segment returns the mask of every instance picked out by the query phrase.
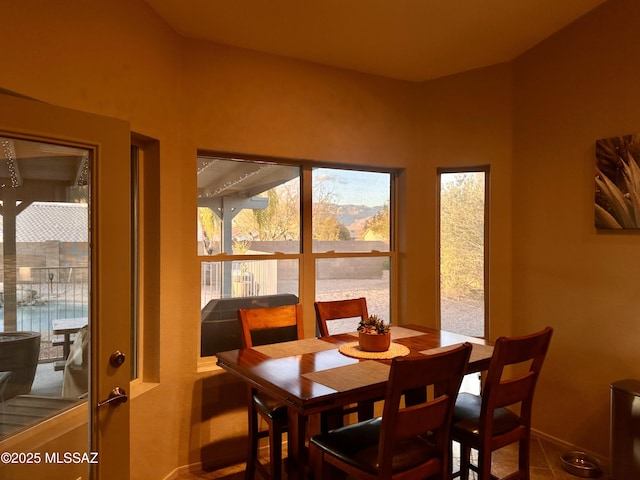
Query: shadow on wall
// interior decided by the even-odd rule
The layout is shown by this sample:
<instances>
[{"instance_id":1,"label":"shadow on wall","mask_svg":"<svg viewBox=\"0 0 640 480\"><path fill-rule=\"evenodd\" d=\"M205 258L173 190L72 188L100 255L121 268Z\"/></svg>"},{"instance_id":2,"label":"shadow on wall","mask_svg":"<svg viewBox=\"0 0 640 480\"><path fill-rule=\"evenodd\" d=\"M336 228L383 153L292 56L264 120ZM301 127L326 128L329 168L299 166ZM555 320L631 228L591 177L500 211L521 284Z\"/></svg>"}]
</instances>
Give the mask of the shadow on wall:
<instances>
[{"instance_id":1,"label":"shadow on wall","mask_svg":"<svg viewBox=\"0 0 640 480\"><path fill-rule=\"evenodd\" d=\"M248 391L245 383L235 379L232 375L221 371L195 382L193 392L193 404L191 422L191 440L199 443L191 447L189 463L201 463L204 470L224 467L237 464L245 461L247 446L247 407Z\"/></svg>"}]
</instances>

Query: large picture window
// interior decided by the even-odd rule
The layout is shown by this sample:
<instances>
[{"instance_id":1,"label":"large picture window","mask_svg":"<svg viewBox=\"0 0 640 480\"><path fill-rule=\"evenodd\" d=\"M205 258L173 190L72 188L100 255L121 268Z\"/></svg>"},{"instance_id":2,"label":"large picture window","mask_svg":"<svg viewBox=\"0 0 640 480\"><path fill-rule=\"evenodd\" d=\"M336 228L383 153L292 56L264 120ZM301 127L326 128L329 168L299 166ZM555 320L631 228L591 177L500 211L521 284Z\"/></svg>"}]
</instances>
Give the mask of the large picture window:
<instances>
[{"instance_id":1,"label":"large picture window","mask_svg":"<svg viewBox=\"0 0 640 480\"><path fill-rule=\"evenodd\" d=\"M198 189L198 251L201 261L201 356L208 356L222 350L239 347L236 313L238 308L256 306L272 306L300 302L312 305L314 301L366 297L370 311L391 322L393 248L392 235L392 173L307 166L202 155L198 157L197 179ZM306 292L316 292L312 298L302 298L304 281ZM339 328L355 331L355 325L345 324Z\"/></svg>"},{"instance_id":2,"label":"large picture window","mask_svg":"<svg viewBox=\"0 0 640 480\"><path fill-rule=\"evenodd\" d=\"M313 255L315 259L315 288L316 300L322 301L366 297L369 313L391 322L391 267L393 263L391 236L391 195L392 175L387 172L317 168L312 170L312 217ZM340 322L330 322L329 333L339 333L345 331L354 331L357 326L357 318Z\"/></svg>"}]
</instances>

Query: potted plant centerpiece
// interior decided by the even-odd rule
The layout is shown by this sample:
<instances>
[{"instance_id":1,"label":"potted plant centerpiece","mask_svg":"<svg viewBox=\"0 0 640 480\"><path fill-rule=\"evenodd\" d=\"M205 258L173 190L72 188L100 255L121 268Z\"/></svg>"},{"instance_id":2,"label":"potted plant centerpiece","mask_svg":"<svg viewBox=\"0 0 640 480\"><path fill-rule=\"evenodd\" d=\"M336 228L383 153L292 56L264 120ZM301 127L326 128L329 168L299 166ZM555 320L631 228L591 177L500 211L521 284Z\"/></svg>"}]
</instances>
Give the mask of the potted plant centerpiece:
<instances>
[{"instance_id":1,"label":"potted plant centerpiece","mask_svg":"<svg viewBox=\"0 0 640 480\"><path fill-rule=\"evenodd\" d=\"M359 333L359 345L361 350L371 352L380 352L388 350L390 345L390 324L384 324L386 323L375 314L361 320L357 329Z\"/></svg>"}]
</instances>

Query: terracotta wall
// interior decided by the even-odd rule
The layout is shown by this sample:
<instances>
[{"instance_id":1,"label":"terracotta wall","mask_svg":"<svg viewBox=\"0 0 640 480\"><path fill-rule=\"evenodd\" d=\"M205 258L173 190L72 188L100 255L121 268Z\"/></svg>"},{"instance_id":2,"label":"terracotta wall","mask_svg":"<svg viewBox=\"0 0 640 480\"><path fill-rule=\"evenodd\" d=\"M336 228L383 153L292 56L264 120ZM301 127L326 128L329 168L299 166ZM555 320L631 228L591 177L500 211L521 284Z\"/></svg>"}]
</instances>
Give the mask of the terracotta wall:
<instances>
[{"instance_id":1,"label":"terracotta wall","mask_svg":"<svg viewBox=\"0 0 640 480\"><path fill-rule=\"evenodd\" d=\"M413 112L412 95L415 85L228 48L179 39L142 2L125 0L76 5L21 2L2 13L9 25L6 35L12 42L2 44L7 66L0 87L55 104L130 121L132 130L160 141L160 278L160 361L159 384L131 398L131 475L133 479L162 478L180 466L201 462L219 464L241 460L244 455L244 437L246 430L245 387L217 369L198 372L199 293L199 260L197 252L195 216L195 157L197 149L220 150L356 165L407 167L412 160Z\"/></svg>"},{"instance_id":2,"label":"terracotta wall","mask_svg":"<svg viewBox=\"0 0 640 480\"><path fill-rule=\"evenodd\" d=\"M184 90L181 133L184 149L180 175L187 175L189 197L175 203L176 215L184 215L184 204L195 206L195 150L246 153L306 161L328 162L333 164L378 166L402 168L410 165L413 154L413 112L412 95L415 85L280 58L196 41L184 40L181 71ZM201 461L218 463L243 458L246 410L243 403L245 388L224 372L215 370L203 375L182 394L190 396L192 411L179 419L182 431L189 432L187 457L180 460L179 465ZM175 278L175 289L182 289L182 318L199 319L199 293L198 288L199 260L195 255L196 224L188 214L188 225L184 225L183 249L187 251L192 287L185 292L184 278ZM195 366L193 355L199 345L197 323L185 330L183 323L168 326L174 339L180 338L180 348L189 366ZM312 303L306 302L305 319L314 319ZM306 335L314 335L314 321L305 321ZM183 375L184 365L176 365L175 375Z\"/></svg>"},{"instance_id":3,"label":"terracotta wall","mask_svg":"<svg viewBox=\"0 0 640 480\"><path fill-rule=\"evenodd\" d=\"M594 139L635 131L640 106L632 86L638 85L633 48L639 36L628 20L639 12L633 0L611 0L598 10L513 62L418 85L178 38L139 0L114 0L77 5L24 0L4 9L3 65L0 86L55 104L131 121L132 129L160 141L160 359L159 385L131 399L131 470L133 479L162 478L180 466L201 462L221 464L244 456L244 387L220 371L198 371L199 271L195 222L195 157L197 149L238 152L358 165L395 166L406 169L401 177L402 210L400 320L435 325L437 284L435 194L436 167L489 164L491 169L490 294L491 336L527 332L549 324L557 328L551 354L541 382L535 426L550 435L605 454L608 383L616 378L636 375L637 288L633 282L640 250L633 235L596 234L591 225Z\"/></svg>"},{"instance_id":4,"label":"terracotta wall","mask_svg":"<svg viewBox=\"0 0 640 480\"><path fill-rule=\"evenodd\" d=\"M640 376L638 341L640 337L640 289L636 280L640 259L638 232L596 231L594 227L594 168L596 139L640 132L639 59L640 32L634 20L640 15L640 4L633 0L611 0L524 55L514 62L513 269L513 330L518 333L536 330L550 324L556 328L548 361L542 375L535 414L536 426L546 433L604 455L608 453L609 387L614 380Z\"/></svg>"},{"instance_id":5,"label":"terracotta wall","mask_svg":"<svg viewBox=\"0 0 640 480\"><path fill-rule=\"evenodd\" d=\"M511 67L508 63L495 66L424 83L419 94L417 132L418 158L408 179L407 189L410 200L407 204L408 251L412 261L407 265L407 282L405 286L407 293L407 318L414 319L418 314L429 324L434 324L439 307L435 293L439 289L437 241L437 168L489 166L488 181L490 185L489 199L488 266L487 271L490 287L488 294L489 337L510 334L511 322L510 310L511 212L511 166L512 110Z\"/></svg>"}]
</instances>

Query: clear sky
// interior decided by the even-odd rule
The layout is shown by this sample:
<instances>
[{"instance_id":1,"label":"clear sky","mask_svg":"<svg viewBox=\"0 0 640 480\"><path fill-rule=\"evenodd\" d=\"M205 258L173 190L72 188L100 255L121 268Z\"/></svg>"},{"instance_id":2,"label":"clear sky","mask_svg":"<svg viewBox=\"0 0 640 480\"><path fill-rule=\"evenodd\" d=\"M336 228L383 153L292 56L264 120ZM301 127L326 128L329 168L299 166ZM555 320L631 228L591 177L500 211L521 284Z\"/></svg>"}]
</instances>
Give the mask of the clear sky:
<instances>
[{"instance_id":1,"label":"clear sky","mask_svg":"<svg viewBox=\"0 0 640 480\"><path fill-rule=\"evenodd\" d=\"M323 168L318 168L313 170L314 183L321 180L341 204L348 204L372 206L381 206L385 204L389 204L390 192L390 181L391 175L387 173L369 172L346 170L342 170Z\"/></svg>"}]
</instances>

